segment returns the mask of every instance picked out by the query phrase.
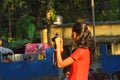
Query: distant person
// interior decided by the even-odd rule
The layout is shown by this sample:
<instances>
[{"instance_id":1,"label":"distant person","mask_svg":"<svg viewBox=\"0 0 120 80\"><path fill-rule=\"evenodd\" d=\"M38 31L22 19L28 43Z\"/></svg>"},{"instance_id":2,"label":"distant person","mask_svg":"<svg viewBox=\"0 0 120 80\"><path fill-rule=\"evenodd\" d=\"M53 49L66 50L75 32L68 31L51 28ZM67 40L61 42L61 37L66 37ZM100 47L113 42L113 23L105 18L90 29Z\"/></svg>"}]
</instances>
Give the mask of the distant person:
<instances>
[{"instance_id":1,"label":"distant person","mask_svg":"<svg viewBox=\"0 0 120 80\"><path fill-rule=\"evenodd\" d=\"M2 40L0 38L0 46L2 46Z\"/></svg>"},{"instance_id":2,"label":"distant person","mask_svg":"<svg viewBox=\"0 0 120 80\"><path fill-rule=\"evenodd\" d=\"M70 66L68 66L64 68L63 71L64 76L64 80L68 80L70 73Z\"/></svg>"},{"instance_id":3,"label":"distant person","mask_svg":"<svg viewBox=\"0 0 120 80\"><path fill-rule=\"evenodd\" d=\"M3 56L3 61L1 62L12 62L12 60L7 56L9 55L5 56L7 55Z\"/></svg>"},{"instance_id":4,"label":"distant person","mask_svg":"<svg viewBox=\"0 0 120 80\"><path fill-rule=\"evenodd\" d=\"M70 66L67 66L63 68L64 80L68 80L68 78L70 74ZM69 46L65 46L64 49L63 53L62 54L62 59L64 59L68 57L69 55L70 57L70 51Z\"/></svg>"},{"instance_id":5,"label":"distant person","mask_svg":"<svg viewBox=\"0 0 120 80\"><path fill-rule=\"evenodd\" d=\"M55 40L56 48L56 50L54 51L56 51L57 65L59 68L63 68L70 65L70 73L68 79L69 80L88 80L88 76L90 64L92 63L92 58L94 57L92 57L94 53L95 48L94 47L94 41L92 35L91 37L91 33L87 26L84 22L78 22L74 23L74 24L72 28L72 34L71 36L73 40L76 44L76 47L68 57L64 59L62 59L61 53L62 53L64 49L63 48L63 40L61 36L59 34Z\"/></svg>"},{"instance_id":6,"label":"distant person","mask_svg":"<svg viewBox=\"0 0 120 80\"><path fill-rule=\"evenodd\" d=\"M117 71L113 73L112 76L112 80L120 80L120 71Z\"/></svg>"},{"instance_id":7,"label":"distant person","mask_svg":"<svg viewBox=\"0 0 120 80\"><path fill-rule=\"evenodd\" d=\"M93 75L95 74L95 70L91 68L89 69L89 73L88 77L89 79L87 80L95 80Z\"/></svg>"},{"instance_id":8,"label":"distant person","mask_svg":"<svg viewBox=\"0 0 120 80\"><path fill-rule=\"evenodd\" d=\"M109 74L103 72L102 68L97 68L95 73L92 75L94 78L93 80L110 80L110 78Z\"/></svg>"}]
</instances>

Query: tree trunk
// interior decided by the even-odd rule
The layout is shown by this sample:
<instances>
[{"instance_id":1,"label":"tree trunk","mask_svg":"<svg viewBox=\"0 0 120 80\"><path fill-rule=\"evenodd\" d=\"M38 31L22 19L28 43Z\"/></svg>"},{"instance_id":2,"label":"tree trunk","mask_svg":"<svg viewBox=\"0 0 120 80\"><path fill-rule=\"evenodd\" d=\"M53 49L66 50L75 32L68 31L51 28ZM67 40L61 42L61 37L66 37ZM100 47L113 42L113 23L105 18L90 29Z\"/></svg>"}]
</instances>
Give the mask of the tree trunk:
<instances>
[{"instance_id":1,"label":"tree trunk","mask_svg":"<svg viewBox=\"0 0 120 80\"><path fill-rule=\"evenodd\" d=\"M9 15L8 20L8 37L12 37L11 28L11 17ZM10 14L10 5L8 3L8 14Z\"/></svg>"},{"instance_id":2,"label":"tree trunk","mask_svg":"<svg viewBox=\"0 0 120 80\"><path fill-rule=\"evenodd\" d=\"M47 36L48 44L52 45L51 44L51 25L49 23L47 26Z\"/></svg>"},{"instance_id":3,"label":"tree trunk","mask_svg":"<svg viewBox=\"0 0 120 80\"><path fill-rule=\"evenodd\" d=\"M12 33L11 28L11 18L9 17L8 21L8 25L9 33L9 37L12 37L12 35L11 31Z\"/></svg>"},{"instance_id":4,"label":"tree trunk","mask_svg":"<svg viewBox=\"0 0 120 80\"><path fill-rule=\"evenodd\" d=\"M0 38L2 35L2 21L3 23L2 16L2 6L3 0L0 0Z\"/></svg>"},{"instance_id":5,"label":"tree trunk","mask_svg":"<svg viewBox=\"0 0 120 80\"><path fill-rule=\"evenodd\" d=\"M46 4L47 8L46 13L46 18L48 23L47 24L47 36L48 44L52 45L51 44L51 18L49 5L49 0L46 0Z\"/></svg>"},{"instance_id":6,"label":"tree trunk","mask_svg":"<svg viewBox=\"0 0 120 80\"><path fill-rule=\"evenodd\" d=\"M50 18L50 14L49 9L46 14L47 22L47 40L50 45L51 45L51 23L52 25Z\"/></svg>"}]
</instances>

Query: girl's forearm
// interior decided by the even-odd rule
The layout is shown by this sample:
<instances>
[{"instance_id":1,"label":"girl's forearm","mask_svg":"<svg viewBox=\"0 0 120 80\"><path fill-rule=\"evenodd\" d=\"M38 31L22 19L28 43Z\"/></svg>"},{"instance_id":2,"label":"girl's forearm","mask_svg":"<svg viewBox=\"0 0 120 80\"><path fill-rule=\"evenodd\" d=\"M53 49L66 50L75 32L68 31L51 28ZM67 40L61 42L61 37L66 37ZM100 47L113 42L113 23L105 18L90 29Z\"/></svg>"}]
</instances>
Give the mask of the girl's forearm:
<instances>
[{"instance_id":1,"label":"girl's forearm","mask_svg":"<svg viewBox=\"0 0 120 80\"><path fill-rule=\"evenodd\" d=\"M62 68L61 63L62 65L62 61L61 50L61 46L59 44L56 48L56 52L57 62L57 66L60 68Z\"/></svg>"},{"instance_id":2,"label":"girl's forearm","mask_svg":"<svg viewBox=\"0 0 120 80\"><path fill-rule=\"evenodd\" d=\"M63 41L61 41L60 46L60 52L62 53L64 51L63 46Z\"/></svg>"}]
</instances>

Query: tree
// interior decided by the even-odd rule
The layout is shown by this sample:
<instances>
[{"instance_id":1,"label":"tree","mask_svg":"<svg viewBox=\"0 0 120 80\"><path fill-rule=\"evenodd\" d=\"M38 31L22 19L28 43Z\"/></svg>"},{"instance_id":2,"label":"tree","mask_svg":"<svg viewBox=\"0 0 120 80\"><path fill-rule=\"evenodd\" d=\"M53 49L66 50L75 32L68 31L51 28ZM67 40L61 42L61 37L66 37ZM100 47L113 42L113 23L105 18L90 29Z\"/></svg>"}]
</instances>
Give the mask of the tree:
<instances>
[{"instance_id":1,"label":"tree","mask_svg":"<svg viewBox=\"0 0 120 80\"><path fill-rule=\"evenodd\" d=\"M2 24L3 20L2 15L2 5L3 1L1 0L0 3L0 33L1 31L0 36L2 36ZM1 38L0 37L0 39L1 39Z\"/></svg>"},{"instance_id":2,"label":"tree","mask_svg":"<svg viewBox=\"0 0 120 80\"><path fill-rule=\"evenodd\" d=\"M63 23L72 23L78 20L79 19L86 20L91 22L92 18L91 4L91 0L0 0L1 7L0 10L1 11L0 16L0 23L2 27L0 27L2 31L1 32L2 36L6 37L6 39L10 39L11 40L13 38L27 39L31 41L32 39L35 35L34 31L42 25L47 25L48 33L47 31L48 37L48 42L51 42L50 36L50 26L53 22L55 17L55 15L62 15L63 19ZM95 3L95 15L96 21L113 21L118 20L120 19L119 14L120 10L119 5L119 0L105 0L107 1L101 0L96 0ZM50 17L49 21L46 16L47 12L50 12L51 17ZM33 31L32 36L30 36L31 34L28 30ZM29 26L33 26L36 28L29 28ZM26 36L22 33L21 33L23 30L26 35ZM21 21L23 20L24 22Z\"/></svg>"}]
</instances>

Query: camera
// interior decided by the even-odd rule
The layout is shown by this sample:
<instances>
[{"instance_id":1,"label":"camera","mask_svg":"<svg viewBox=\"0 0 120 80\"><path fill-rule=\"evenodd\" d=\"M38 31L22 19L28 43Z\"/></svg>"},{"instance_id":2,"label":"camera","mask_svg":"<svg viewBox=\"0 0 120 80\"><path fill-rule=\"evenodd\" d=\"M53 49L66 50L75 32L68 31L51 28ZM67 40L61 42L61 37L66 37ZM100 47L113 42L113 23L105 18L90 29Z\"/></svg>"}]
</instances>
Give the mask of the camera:
<instances>
[{"instance_id":1,"label":"camera","mask_svg":"<svg viewBox=\"0 0 120 80\"><path fill-rule=\"evenodd\" d=\"M56 37L57 39L58 33L56 33L54 37L52 39L53 42L55 42Z\"/></svg>"}]
</instances>

